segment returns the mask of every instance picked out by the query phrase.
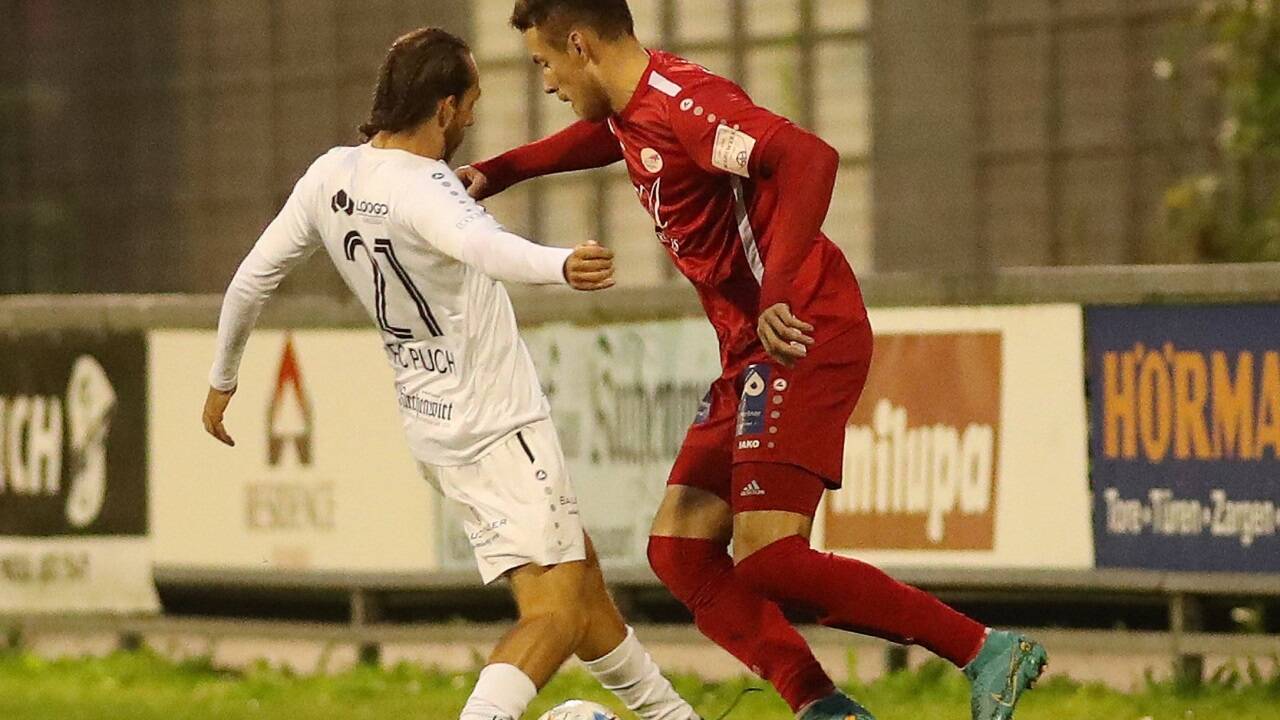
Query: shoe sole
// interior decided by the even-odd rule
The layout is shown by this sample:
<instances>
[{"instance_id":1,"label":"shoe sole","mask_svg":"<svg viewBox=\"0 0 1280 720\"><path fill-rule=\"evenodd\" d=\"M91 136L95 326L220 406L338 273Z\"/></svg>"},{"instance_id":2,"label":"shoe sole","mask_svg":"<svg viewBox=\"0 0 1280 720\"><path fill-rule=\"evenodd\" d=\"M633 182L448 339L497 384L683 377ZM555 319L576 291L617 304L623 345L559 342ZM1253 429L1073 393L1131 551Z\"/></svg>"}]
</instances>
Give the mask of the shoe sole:
<instances>
[{"instance_id":1,"label":"shoe sole","mask_svg":"<svg viewBox=\"0 0 1280 720\"><path fill-rule=\"evenodd\" d=\"M1009 702L1000 701L1002 708L995 713L992 720L1008 720L1012 717L1018 701L1024 692L1032 689L1048 667L1048 658L1046 649L1039 643L1025 639L1020 639L1016 664L1009 676L1009 685L1012 689L1012 698Z\"/></svg>"}]
</instances>

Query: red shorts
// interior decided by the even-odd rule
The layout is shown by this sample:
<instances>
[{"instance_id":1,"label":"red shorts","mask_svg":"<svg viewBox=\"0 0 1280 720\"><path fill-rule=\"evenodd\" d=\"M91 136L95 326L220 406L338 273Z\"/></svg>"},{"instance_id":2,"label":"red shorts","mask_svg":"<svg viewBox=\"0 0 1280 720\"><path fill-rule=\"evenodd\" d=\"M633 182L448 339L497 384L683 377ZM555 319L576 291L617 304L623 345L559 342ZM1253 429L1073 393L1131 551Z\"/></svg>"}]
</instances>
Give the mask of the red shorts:
<instances>
[{"instance_id":1,"label":"red shorts","mask_svg":"<svg viewBox=\"0 0 1280 720\"><path fill-rule=\"evenodd\" d=\"M748 363L741 371L720 377L711 387L673 465L668 484L690 486L709 491L729 502L737 513L748 510L784 510L812 515L824 488L837 489L841 484L846 424L866 381L871 359L872 337L870 325L865 322L809 351L809 355L789 369L763 356ZM791 466L800 471L766 470L760 463Z\"/></svg>"}]
</instances>

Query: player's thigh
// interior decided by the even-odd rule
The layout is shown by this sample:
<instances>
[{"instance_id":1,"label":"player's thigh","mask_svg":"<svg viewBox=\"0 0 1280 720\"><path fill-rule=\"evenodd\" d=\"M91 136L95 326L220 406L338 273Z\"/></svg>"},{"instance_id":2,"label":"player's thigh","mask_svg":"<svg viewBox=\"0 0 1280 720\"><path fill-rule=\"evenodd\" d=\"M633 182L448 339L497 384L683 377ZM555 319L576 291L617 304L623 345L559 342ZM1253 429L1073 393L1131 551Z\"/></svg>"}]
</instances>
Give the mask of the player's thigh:
<instances>
[{"instance_id":1,"label":"player's thigh","mask_svg":"<svg viewBox=\"0 0 1280 720\"><path fill-rule=\"evenodd\" d=\"M823 477L796 465L774 463L737 463L733 469L733 547L735 562L739 562L780 539L793 536L810 537L814 516L827 485Z\"/></svg>"},{"instance_id":2,"label":"player's thigh","mask_svg":"<svg viewBox=\"0 0 1280 720\"><path fill-rule=\"evenodd\" d=\"M781 511L755 511L735 515L733 521L733 554L735 565L779 540L798 535L808 540L811 534L813 521L812 517L796 513Z\"/></svg>"},{"instance_id":3,"label":"player's thigh","mask_svg":"<svg viewBox=\"0 0 1280 720\"><path fill-rule=\"evenodd\" d=\"M687 434L673 465L663 499L656 514L651 531L654 536L709 539L727 542L732 530L731 508L729 498L733 455L732 448L736 395L732 379L721 378L712 386Z\"/></svg>"},{"instance_id":4,"label":"player's thigh","mask_svg":"<svg viewBox=\"0 0 1280 720\"><path fill-rule=\"evenodd\" d=\"M720 496L698 488L679 485L668 485L650 531L651 536L703 539L727 543L732 533L732 513L730 505Z\"/></svg>"},{"instance_id":5,"label":"player's thigh","mask_svg":"<svg viewBox=\"0 0 1280 720\"><path fill-rule=\"evenodd\" d=\"M476 463L459 467L424 467L424 472L452 503L460 506L463 527L472 545L483 582L488 583L526 565L548 568L563 563L586 560L585 540L576 498L553 427L548 420L528 425L494 446Z\"/></svg>"}]
</instances>

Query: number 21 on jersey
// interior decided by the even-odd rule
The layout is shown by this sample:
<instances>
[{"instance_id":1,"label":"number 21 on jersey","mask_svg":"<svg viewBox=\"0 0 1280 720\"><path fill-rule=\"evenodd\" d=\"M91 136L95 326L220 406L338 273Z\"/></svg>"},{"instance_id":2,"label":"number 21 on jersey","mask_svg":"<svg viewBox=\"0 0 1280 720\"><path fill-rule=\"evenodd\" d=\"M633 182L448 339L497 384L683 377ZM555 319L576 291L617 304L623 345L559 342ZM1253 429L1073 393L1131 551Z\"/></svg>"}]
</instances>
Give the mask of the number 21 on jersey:
<instances>
[{"instance_id":1,"label":"number 21 on jersey","mask_svg":"<svg viewBox=\"0 0 1280 720\"><path fill-rule=\"evenodd\" d=\"M376 318L382 331L401 340L409 340L415 337L411 329L394 325L388 320L386 295L387 289L386 278L377 256L382 256L414 303L428 333L433 337L442 337L443 333L428 304L408 273L396 256L394 246L389 238L375 238L370 246L358 231L352 230L344 237L344 253L348 261L357 262L358 251L366 258L372 268L374 283Z\"/></svg>"}]
</instances>

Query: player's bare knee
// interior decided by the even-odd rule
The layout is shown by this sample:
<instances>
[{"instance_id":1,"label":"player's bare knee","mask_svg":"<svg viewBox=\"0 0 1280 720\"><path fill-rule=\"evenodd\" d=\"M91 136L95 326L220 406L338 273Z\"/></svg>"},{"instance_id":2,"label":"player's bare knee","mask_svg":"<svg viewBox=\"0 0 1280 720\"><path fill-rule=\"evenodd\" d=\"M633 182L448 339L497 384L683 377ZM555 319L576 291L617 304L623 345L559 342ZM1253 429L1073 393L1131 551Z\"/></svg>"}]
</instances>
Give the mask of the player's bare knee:
<instances>
[{"instance_id":1,"label":"player's bare knee","mask_svg":"<svg viewBox=\"0 0 1280 720\"><path fill-rule=\"evenodd\" d=\"M728 503L717 495L698 488L676 485L668 487L652 525L651 535L715 540L727 542L733 529L732 511Z\"/></svg>"},{"instance_id":2,"label":"player's bare knee","mask_svg":"<svg viewBox=\"0 0 1280 720\"><path fill-rule=\"evenodd\" d=\"M812 519L796 513L781 511L756 511L737 514L734 519L733 544L734 563L739 564L756 553L778 541L788 537L797 536L807 539L812 527Z\"/></svg>"}]
</instances>

